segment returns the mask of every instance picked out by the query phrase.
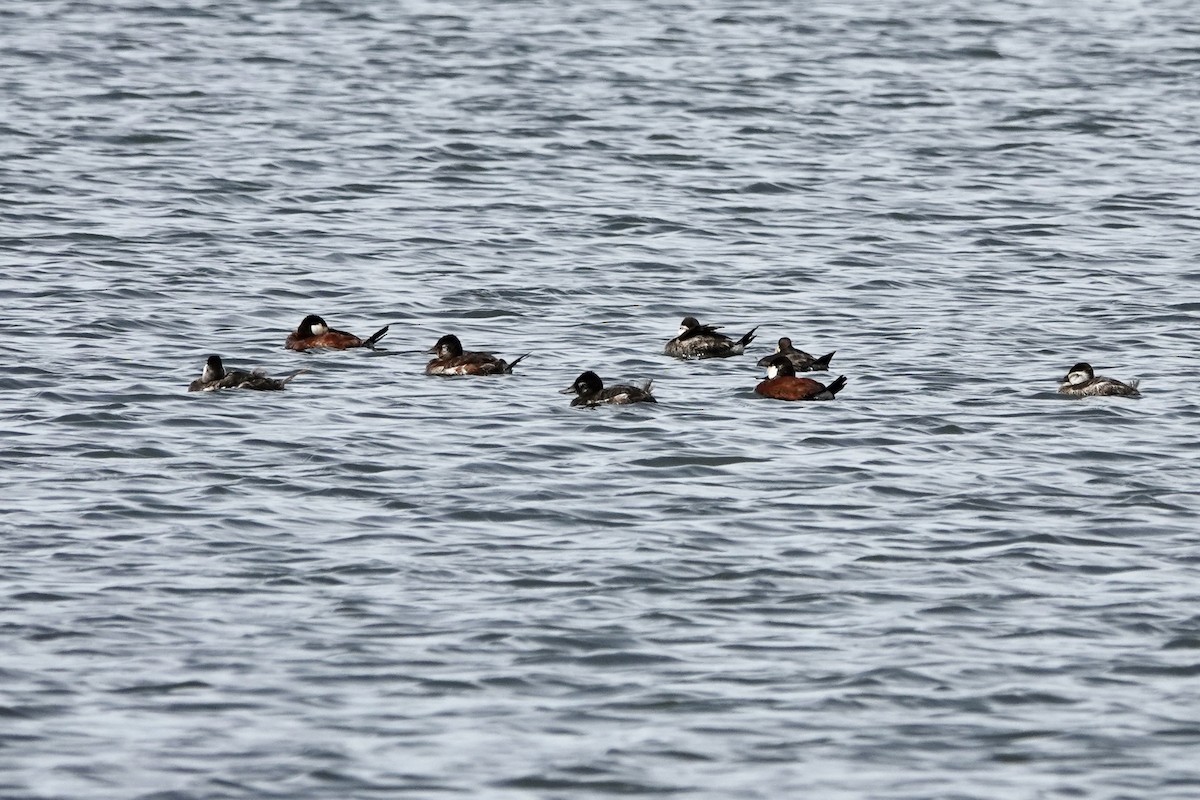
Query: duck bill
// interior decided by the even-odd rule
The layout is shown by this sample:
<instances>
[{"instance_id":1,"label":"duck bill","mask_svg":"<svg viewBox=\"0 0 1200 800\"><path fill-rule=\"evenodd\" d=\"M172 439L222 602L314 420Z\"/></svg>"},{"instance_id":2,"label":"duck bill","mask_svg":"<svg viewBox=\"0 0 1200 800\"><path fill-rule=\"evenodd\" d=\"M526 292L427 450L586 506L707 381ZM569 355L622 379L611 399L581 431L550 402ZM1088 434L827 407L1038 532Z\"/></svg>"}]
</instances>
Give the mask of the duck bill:
<instances>
[{"instance_id":1,"label":"duck bill","mask_svg":"<svg viewBox=\"0 0 1200 800\"><path fill-rule=\"evenodd\" d=\"M575 384L564 389L558 391L559 394L571 394L576 393L576 389Z\"/></svg>"}]
</instances>

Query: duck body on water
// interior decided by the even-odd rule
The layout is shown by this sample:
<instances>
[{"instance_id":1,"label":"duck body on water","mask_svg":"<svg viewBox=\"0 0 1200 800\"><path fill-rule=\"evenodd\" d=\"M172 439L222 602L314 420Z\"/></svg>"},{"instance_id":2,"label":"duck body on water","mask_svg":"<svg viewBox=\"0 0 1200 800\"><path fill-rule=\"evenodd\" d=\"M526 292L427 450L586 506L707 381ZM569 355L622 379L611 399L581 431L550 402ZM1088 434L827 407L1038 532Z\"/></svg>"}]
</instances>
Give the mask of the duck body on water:
<instances>
[{"instance_id":1,"label":"duck body on water","mask_svg":"<svg viewBox=\"0 0 1200 800\"><path fill-rule=\"evenodd\" d=\"M665 354L681 359L700 358L725 358L742 354L755 337L757 326L736 340L719 332L720 326L702 325L695 317L689 316L683 319L677 336L666 343L664 350Z\"/></svg>"},{"instance_id":2,"label":"duck body on water","mask_svg":"<svg viewBox=\"0 0 1200 800\"><path fill-rule=\"evenodd\" d=\"M425 374L442 376L511 374L514 367L530 354L520 355L510 363L487 352L464 351L461 342L457 336L450 334L441 337L427 352L435 355L435 358L429 361L425 368Z\"/></svg>"},{"instance_id":3,"label":"duck body on water","mask_svg":"<svg viewBox=\"0 0 1200 800\"><path fill-rule=\"evenodd\" d=\"M622 405L643 402L658 403L652 393L652 381L646 381L641 387L630 385L618 385L606 388L601 378L594 371L585 371L567 388L560 390L561 394L574 394L578 395L570 402L572 407L590 407L607 404L615 404Z\"/></svg>"},{"instance_id":4,"label":"duck body on water","mask_svg":"<svg viewBox=\"0 0 1200 800\"><path fill-rule=\"evenodd\" d=\"M1108 377L1095 375L1092 366L1085 362L1079 362L1072 367L1062 379L1058 388L1058 393L1075 397L1102 396L1140 397L1139 381L1135 379L1127 383Z\"/></svg>"},{"instance_id":5,"label":"duck body on water","mask_svg":"<svg viewBox=\"0 0 1200 800\"><path fill-rule=\"evenodd\" d=\"M311 349L322 349L341 350L362 347L371 348L388 333L390 326L385 325L365 340L351 333L330 328L323 318L318 315L307 315L294 332L289 334L285 341L285 349L303 351Z\"/></svg>"},{"instance_id":6,"label":"duck body on water","mask_svg":"<svg viewBox=\"0 0 1200 800\"><path fill-rule=\"evenodd\" d=\"M846 384L846 376L840 376L827 385L812 379L797 377L791 361L783 354L773 356L767 367L767 378L756 386L755 391L759 395L773 399L789 401L832 400Z\"/></svg>"},{"instance_id":7,"label":"duck body on water","mask_svg":"<svg viewBox=\"0 0 1200 800\"><path fill-rule=\"evenodd\" d=\"M279 379L269 377L260 370L249 371L239 370L226 370L220 356L215 354L209 356L202 371L201 377L191 382L188 388L188 392L209 392L224 389L245 389L261 391L282 391L290 381L308 370L302 369L285 378Z\"/></svg>"},{"instance_id":8,"label":"duck body on water","mask_svg":"<svg viewBox=\"0 0 1200 800\"><path fill-rule=\"evenodd\" d=\"M784 356L790 361L797 372L822 371L828 371L830 362L837 351L831 352L823 356L815 357L805 351L795 348L790 337L781 337L778 342L775 353L765 356L757 362L757 366L766 368L776 356Z\"/></svg>"}]
</instances>

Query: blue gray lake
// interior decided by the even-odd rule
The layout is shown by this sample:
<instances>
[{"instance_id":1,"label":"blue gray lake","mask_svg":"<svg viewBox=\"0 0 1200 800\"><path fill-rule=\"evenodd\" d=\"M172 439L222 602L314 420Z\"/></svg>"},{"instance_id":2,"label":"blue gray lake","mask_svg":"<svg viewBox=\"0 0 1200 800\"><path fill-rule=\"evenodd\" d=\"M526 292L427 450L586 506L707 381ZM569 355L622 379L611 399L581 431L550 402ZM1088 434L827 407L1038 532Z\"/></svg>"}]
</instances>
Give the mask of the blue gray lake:
<instances>
[{"instance_id":1,"label":"blue gray lake","mask_svg":"<svg viewBox=\"0 0 1200 800\"><path fill-rule=\"evenodd\" d=\"M1200 415L1195 388L1200 325L1200 23L1190 2L632 2L301 0L43 0L0 8L0 795L4 800L466 798L1190 799L1200 796ZM756 397L757 362L782 335L832 361L849 384L833 403L781 403ZM425 351L444 333L509 358L531 352L512 376L473 380L424 377ZM683 362L661 355L685 315L759 337L741 358ZM284 392L187 393L209 353L277 376L307 368ZM573 410L560 390L589 368L610 382L654 381L659 405ZM309 312L363 336L391 324L378 351L286 352L284 337ZM1142 384L1141 399L1059 397L1056 382L1078 360Z\"/></svg>"}]
</instances>

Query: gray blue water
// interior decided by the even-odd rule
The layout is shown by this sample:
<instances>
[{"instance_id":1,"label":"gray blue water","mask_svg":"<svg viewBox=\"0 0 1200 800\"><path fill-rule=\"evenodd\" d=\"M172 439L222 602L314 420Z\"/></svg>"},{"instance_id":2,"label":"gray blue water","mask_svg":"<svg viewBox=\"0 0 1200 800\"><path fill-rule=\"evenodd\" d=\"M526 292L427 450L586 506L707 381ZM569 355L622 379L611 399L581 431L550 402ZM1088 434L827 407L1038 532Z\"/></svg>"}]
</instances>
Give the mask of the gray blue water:
<instances>
[{"instance_id":1,"label":"gray blue water","mask_svg":"<svg viewBox=\"0 0 1200 800\"><path fill-rule=\"evenodd\" d=\"M1200 411L1194 390L1200 329L1200 30L1193 3L848 2L433 2L46 0L0 8L0 796L6 800L678 797L682 799L1200 798ZM757 360L786 334L849 379L835 403L787 404L756 397ZM760 337L741 358L680 363L660 354L685 314ZM429 379L423 351L451 331L469 348L529 357L511 377ZM282 393L186 393L210 352L235 367L304 373ZM587 368L611 382L654 379L659 405L577 410L558 392ZM381 350L293 354L282 340L308 312L362 336L390 323ZM1142 384L1143 398L1062 399L1055 381L1080 359Z\"/></svg>"}]
</instances>

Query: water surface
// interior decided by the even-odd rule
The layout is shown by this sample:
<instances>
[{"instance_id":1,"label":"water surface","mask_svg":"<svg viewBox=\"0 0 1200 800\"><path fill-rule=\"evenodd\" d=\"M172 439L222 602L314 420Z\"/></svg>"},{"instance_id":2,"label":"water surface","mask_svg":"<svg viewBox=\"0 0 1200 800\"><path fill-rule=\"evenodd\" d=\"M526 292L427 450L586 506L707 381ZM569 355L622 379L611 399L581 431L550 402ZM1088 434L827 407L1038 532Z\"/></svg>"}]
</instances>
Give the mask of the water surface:
<instances>
[{"instance_id":1,"label":"water surface","mask_svg":"<svg viewBox=\"0 0 1200 800\"><path fill-rule=\"evenodd\" d=\"M18 798L686 797L691 798L1194 798L1200 791L1197 406L1191 384L1199 342L1197 26L1191 4L831 3L634 3L52 2L0 11L0 287L5 345L0 374L0 625L0 796ZM786 334L850 379L835 403L784 405L755 397L756 360ZM469 347L528 357L513 376L484 380L425 378L422 351L451 331ZM728 361L675 362L660 350L689 313L736 334L760 325L751 353ZM282 393L187 394L210 352L236 367L306 372ZM611 381L655 380L659 405L577 411L558 392L586 368ZM283 337L309 312L362 336L391 323L381 350L303 355L282 350ZM1141 400L1059 398L1054 381L1079 359L1144 382Z\"/></svg>"}]
</instances>

